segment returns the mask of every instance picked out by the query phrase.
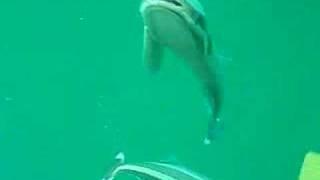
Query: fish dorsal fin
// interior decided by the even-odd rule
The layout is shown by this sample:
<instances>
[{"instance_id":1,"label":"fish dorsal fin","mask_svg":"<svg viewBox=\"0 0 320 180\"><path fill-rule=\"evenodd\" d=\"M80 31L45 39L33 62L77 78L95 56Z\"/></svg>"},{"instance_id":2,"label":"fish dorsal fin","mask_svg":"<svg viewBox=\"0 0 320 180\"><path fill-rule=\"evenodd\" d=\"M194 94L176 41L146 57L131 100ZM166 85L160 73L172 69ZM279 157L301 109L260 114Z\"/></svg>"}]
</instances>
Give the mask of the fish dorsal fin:
<instances>
[{"instance_id":1,"label":"fish dorsal fin","mask_svg":"<svg viewBox=\"0 0 320 180\"><path fill-rule=\"evenodd\" d=\"M113 174L113 173L117 168L125 163L125 155L124 153L120 151L121 152L119 152L115 155L114 160L115 161L112 166L104 176L102 179L103 180L112 180L114 179Z\"/></svg>"},{"instance_id":2,"label":"fish dorsal fin","mask_svg":"<svg viewBox=\"0 0 320 180\"><path fill-rule=\"evenodd\" d=\"M118 152L115 157L114 159L115 159L117 163L121 164L125 163L125 154L122 152Z\"/></svg>"}]
</instances>

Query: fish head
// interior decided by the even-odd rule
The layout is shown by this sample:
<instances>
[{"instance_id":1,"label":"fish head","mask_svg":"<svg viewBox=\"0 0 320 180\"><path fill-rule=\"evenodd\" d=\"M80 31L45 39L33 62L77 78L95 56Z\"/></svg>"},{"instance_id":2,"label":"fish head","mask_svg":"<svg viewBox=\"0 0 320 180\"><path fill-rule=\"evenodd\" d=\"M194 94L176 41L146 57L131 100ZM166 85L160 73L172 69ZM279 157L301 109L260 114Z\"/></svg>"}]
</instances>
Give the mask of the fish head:
<instances>
[{"instance_id":1,"label":"fish head","mask_svg":"<svg viewBox=\"0 0 320 180\"><path fill-rule=\"evenodd\" d=\"M190 3L185 0L143 0L140 7L140 12L144 20L144 25L148 30L150 36L161 44L170 48L177 53L186 57L193 57L200 54L205 54L207 53L209 37L206 29L203 25L204 17L198 7L191 5L193 3Z\"/></svg>"}]
</instances>

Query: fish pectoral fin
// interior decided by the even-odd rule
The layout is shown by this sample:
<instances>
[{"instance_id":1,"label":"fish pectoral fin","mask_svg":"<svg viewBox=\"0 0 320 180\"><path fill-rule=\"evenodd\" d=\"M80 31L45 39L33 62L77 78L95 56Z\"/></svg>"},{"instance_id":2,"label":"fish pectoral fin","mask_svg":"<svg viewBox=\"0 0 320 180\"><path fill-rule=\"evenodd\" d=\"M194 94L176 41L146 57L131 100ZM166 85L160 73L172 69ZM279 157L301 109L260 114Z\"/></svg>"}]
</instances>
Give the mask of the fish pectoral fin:
<instances>
[{"instance_id":1,"label":"fish pectoral fin","mask_svg":"<svg viewBox=\"0 0 320 180\"><path fill-rule=\"evenodd\" d=\"M163 56L164 47L152 37L149 31L147 26L145 26L144 29L144 35L143 54L143 59L145 64L149 70L149 71L153 72L157 72L160 69L161 63Z\"/></svg>"}]
</instances>

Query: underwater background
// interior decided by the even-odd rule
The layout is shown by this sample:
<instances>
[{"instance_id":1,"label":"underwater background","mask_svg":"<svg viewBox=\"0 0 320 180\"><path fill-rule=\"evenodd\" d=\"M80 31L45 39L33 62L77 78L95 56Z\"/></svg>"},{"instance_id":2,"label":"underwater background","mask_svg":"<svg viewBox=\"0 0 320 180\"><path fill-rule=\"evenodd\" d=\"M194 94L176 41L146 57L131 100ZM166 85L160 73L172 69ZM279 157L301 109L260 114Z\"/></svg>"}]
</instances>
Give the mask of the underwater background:
<instances>
[{"instance_id":1,"label":"underwater background","mask_svg":"<svg viewBox=\"0 0 320 180\"><path fill-rule=\"evenodd\" d=\"M143 24L139 12L139 0L116 1L98 0L81 0L77 1L65 0L0 1L0 180L74 180L85 180L100 179L112 165L114 156L119 151L125 152L128 162L138 162L147 160L158 161L173 157L187 167L213 179L226 180L290 180L297 179L304 156L309 150L320 151L320 70L320 35L319 12L320 2L315 0L201 0L207 15L208 26L214 42L217 55L226 57L221 59L223 65L220 70L223 75L224 97L222 117L223 129L214 143L209 146L203 145L202 140L205 134L208 117L206 106L198 83L181 59L168 52L159 73L151 77L142 61Z\"/></svg>"}]
</instances>

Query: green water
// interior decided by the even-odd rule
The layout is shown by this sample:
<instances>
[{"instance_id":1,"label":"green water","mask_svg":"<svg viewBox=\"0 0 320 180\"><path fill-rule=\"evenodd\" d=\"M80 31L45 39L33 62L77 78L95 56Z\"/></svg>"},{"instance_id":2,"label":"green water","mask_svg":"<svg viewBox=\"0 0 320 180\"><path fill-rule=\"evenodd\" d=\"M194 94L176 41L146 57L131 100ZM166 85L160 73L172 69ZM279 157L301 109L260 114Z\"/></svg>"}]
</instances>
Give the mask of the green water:
<instances>
[{"instance_id":1,"label":"green water","mask_svg":"<svg viewBox=\"0 0 320 180\"><path fill-rule=\"evenodd\" d=\"M310 149L319 150L320 113L319 54L320 47L319 2L312 0L299 1L273 0L246 0L234 1L230 0L202 1L206 11L210 31L218 52L232 58L223 68L224 77L225 95L222 117L225 129L211 146L204 146L201 141L205 133L208 116L200 90L190 71L173 54L168 54L160 73L153 78L148 75L141 59L142 37L142 21L138 11L140 1L105 1L36 0L26 1L0 1L0 180L83 180L100 179L112 163L112 159L117 150L125 151L129 161L160 160L174 155L184 165L213 179L226 180L292 180L297 178L304 155Z\"/></svg>"}]
</instances>

